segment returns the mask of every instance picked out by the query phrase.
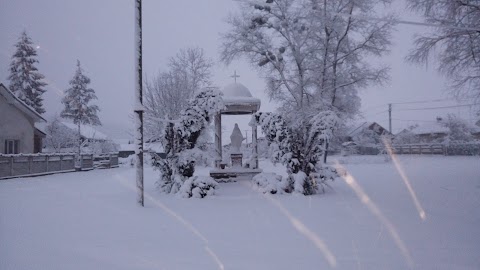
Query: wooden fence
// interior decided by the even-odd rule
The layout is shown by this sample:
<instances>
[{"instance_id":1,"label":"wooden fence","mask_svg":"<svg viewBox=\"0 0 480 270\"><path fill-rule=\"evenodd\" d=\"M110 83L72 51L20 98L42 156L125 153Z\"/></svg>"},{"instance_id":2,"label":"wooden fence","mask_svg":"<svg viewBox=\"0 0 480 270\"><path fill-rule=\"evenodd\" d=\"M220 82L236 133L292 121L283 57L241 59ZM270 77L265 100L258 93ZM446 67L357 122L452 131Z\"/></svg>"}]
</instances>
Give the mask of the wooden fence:
<instances>
[{"instance_id":1,"label":"wooden fence","mask_svg":"<svg viewBox=\"0 0 480 270\"><path fill-rule=\"evenodd\" d=\"M64 172L76 171L75 160L75 154L26 154L4 155L0 155L0 179L4 179L16 177L31 176L50 174ZM84 170L93 169L93 159L92 155L84 155L83 153L79 169Z\"/></svg>"},{"instance_id":2,"label":"wooden fence","mask_svg":"<svg viewBox=\"0 0 480 270\"><path fill-rule=\"evenodd\" d=\"M399 154L418 154L445 155L446 148L445 145L441 144L433 144L427 145L423 144L407 144L405 145L392 145L392 149L394 153Z\"/></svg>"},{"instance_id":3,"label":"wooden fence","mask_svg":"<svg viewBox=\"0 0 480 270\"><path fill-rule=\"evenodd\" d=\"M446 155L468 155L466 156L480 155L480 143L452 143L448 144L414 144L396 145L392 145L393 153L400 154L415 154Z\"/></svg>"},{"instance_id":4,"label":"wooden fence","mask_svg":"<svg viewBox=\"0 0 480 270\"><path fill-rule=\"evenodd\" d=\"M442 144L438 143L434 144L412 144L392 145L392 149L395 154L406 154L429 155L453 155L476 156L480 155L480 142L472 142L470 143L458 143ZM375 155L379 154L386 153L386 151L383 145L368 146L352 145L343 147L342 152L343 155Z\"/></svg>"},{"instance_id":5,"label":"wooden fence","mask_svg":"<svg viewBox=\"0 0 480 270\"><path fill-rule=\"evenodd\" d=\"M93 162L93 166L96 168L112 168L119 167L119 162L118 153L110 153L112 154L107 154L95 156Z\"/></svg>"}]
</instances>

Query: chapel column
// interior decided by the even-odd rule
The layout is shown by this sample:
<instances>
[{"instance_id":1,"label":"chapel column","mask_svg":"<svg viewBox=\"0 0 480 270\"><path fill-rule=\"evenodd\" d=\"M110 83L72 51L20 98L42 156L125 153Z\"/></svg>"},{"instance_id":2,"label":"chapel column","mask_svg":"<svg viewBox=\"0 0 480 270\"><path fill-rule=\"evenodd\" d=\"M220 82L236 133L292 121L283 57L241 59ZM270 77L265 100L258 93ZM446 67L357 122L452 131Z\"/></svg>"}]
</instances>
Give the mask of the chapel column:
<instances>
[{"instance_id":1,"label":"chapel column","mask_svg":"<svg viewBox=\"0 0 480 270\"><path fill-rule=\"evenodd\" d=\"M254 122L252 125L252 138L253 156L254 163L253 166L254 168L252 169L258 169L259 165L258 158L258 153L257 134L257 126Z\"/></svg>"},{"instance_id":2,"label":"chapel column","mask_svg":"<svg viewBox=\"0 0 480 270\"><path fill-rule=\"evenodd\" d=\"M222 137L221 130L222 132L221 123L221 113L217 113L219 114L216 114L214 119L215 131L215 147L216 153L215 164L215 168L220 168L220 164L222 161Z\"/></svg>"}]
</instances>

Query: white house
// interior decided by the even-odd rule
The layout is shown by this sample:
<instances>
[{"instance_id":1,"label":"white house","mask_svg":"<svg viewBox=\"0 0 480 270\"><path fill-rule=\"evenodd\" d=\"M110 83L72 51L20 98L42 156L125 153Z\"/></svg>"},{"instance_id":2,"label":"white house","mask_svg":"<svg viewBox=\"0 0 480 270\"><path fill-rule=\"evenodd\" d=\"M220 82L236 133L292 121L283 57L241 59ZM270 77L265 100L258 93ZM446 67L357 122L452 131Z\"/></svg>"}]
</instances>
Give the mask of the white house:
<instances>
[{"instance_id":1,"label":"white house","mask_svg":"<svg viewBox=\"0 0 480 270\"><path fill-rule=\"evenodd\" d=\"M44 118L32 108L19 99L9 90L4 85L0 83L0 153L5 154L30 153L36 153L41 152L42 146L42 141L46 134L35 128L35 123L46 122Z\"/></svg>"}]
</instances>

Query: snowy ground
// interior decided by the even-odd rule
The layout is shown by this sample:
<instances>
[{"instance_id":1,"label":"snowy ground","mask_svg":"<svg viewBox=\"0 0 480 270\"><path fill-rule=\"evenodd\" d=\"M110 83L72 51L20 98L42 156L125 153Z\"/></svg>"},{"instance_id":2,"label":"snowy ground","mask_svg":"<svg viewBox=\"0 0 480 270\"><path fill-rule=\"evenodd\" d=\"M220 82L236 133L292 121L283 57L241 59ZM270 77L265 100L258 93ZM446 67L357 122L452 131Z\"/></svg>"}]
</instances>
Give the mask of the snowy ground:
<instances>
[{"instance_id":1,"label":"snowy ground","mask_svg":"<svg viewBox=\"0 0 480 270\"><path fill-rule=\"evenodd\" d=\"M385 162L382 157L358 157L342 158L341 162L369 197L361 200L343 179L338 179L325 194L306 197L295 195L264 196L253 192L249 182L221 183L216 197L204 199L183 199L158 193L153 185L157 175L149 167L146 171L146 208L140 208L135 204L134 179L134 169L123 168L0 181L0 269L238 269L408 269L410 261L415 269L480 269L480 161L479 157L403 156L399 159L427 217L423 221L407 188L392 162ZM281 168L264 162L265 170L283 173ZM208 169L200 169L199 174L206 173Z\"/></svg>"}]
</instances>

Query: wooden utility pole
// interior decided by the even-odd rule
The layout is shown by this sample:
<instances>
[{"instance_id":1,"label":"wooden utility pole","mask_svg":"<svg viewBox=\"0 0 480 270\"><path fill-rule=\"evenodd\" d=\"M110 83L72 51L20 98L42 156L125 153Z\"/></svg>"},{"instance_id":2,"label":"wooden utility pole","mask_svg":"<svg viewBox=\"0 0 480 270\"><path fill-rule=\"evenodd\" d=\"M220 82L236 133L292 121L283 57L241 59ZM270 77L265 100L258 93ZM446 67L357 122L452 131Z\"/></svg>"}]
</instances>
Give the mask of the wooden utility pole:
<instances>
[{"instance_id":1,"label":"wooden utility pole","mask_svg":"<svg viewBox=\"0 0 480 270\"><path fill-rule=\"evenodd\" d=\"M144 204L144 185L143 180L144 176L143 167L143 110L144 112L143 104L142 81L142 0L135 0L135 59L136 63L135 82L136 85L135 90L134 116L135 120L135 131L134 136L136 148L135 150L136 158L136 179L137 201L143 208Z\"/></svg>"}]
</instances>

